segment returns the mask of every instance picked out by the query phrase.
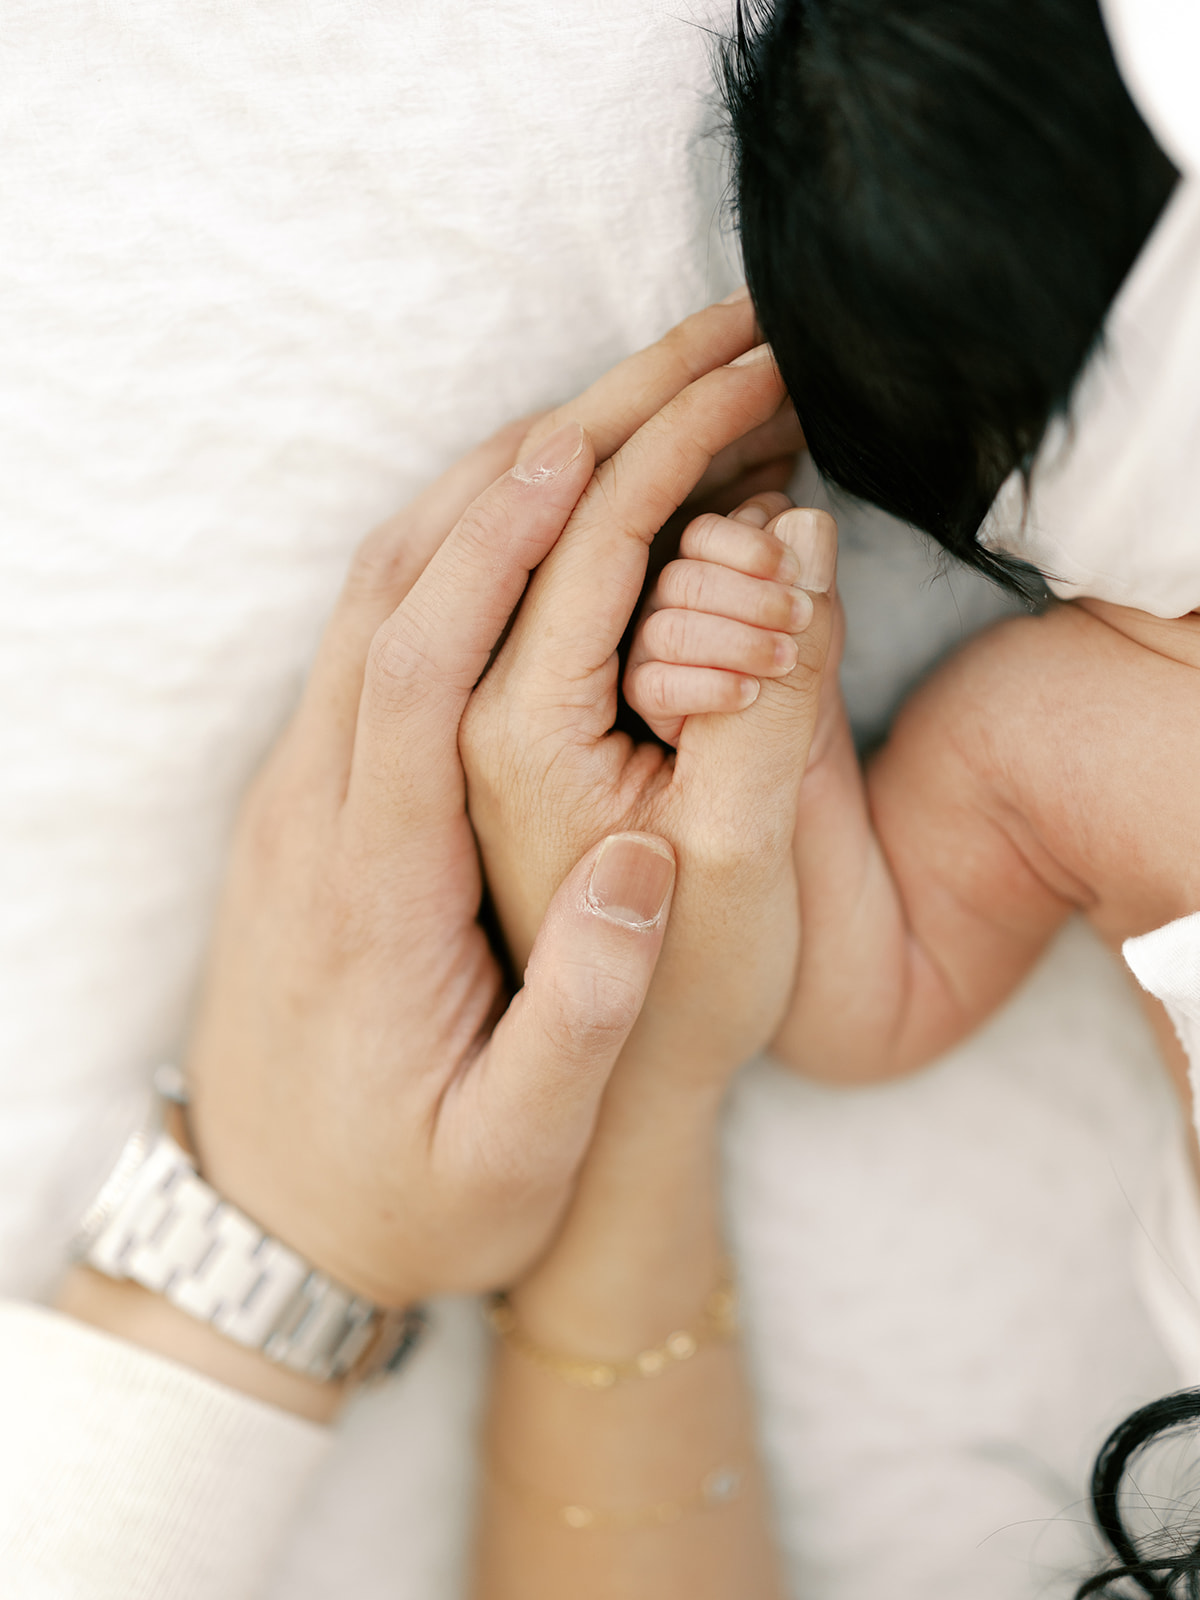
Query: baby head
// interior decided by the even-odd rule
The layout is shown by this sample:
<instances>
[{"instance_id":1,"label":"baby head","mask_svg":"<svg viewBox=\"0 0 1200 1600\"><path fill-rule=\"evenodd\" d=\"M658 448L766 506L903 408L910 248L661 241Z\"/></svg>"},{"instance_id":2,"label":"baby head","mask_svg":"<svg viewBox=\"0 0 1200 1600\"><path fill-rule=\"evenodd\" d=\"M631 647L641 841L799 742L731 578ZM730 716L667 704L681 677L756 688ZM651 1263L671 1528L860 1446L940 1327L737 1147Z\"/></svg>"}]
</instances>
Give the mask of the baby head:
<instances>
[{"instance_id":1,"label":"baby head","mask_svg":"<svg viewBox=\"0 0 1200 1600\"><path fill-rule=\"evenodd\" d=\"M725 83L735 145L737 202L747 281L819 468L836 485L924 529L968 564L1011 579L1006 562L975 543L977 529L998 488L1015 468L1028 468L1051 418L1065 407L1074 381L1101 334L1106 312L1169 195L1177 175L1127 95L1094 0L740 0L738 35L725 54Z\"/></svg>"}]
</instances>

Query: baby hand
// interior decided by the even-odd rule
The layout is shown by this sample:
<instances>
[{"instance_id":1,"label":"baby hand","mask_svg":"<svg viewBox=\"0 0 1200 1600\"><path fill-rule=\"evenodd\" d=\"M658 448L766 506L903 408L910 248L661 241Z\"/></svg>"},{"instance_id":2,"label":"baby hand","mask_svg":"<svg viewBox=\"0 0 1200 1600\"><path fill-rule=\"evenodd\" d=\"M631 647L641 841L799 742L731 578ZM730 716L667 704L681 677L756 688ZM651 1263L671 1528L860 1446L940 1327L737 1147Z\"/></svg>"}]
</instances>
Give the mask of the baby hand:
<instances>
[{"instance_id":1,"label":"baby hand","mask_svg":"<svg viewBox=\"0 0 1200 1600\"><path fill-rule=\"evenodd\" d=\"M812 564L811 510L793 510L784 494L764 492L727 517L707 513L694 519L683 532L678 558L663 569L643 609L628 660L623 687L628 703L662 741L676 745L685 719L692 714L740 711L758 699L762 680L783 677L797 665L795 635L805 630L813 615L813 603L804 589L827 590L834 574L804 570Z\"/></svg>"}]
</instances>

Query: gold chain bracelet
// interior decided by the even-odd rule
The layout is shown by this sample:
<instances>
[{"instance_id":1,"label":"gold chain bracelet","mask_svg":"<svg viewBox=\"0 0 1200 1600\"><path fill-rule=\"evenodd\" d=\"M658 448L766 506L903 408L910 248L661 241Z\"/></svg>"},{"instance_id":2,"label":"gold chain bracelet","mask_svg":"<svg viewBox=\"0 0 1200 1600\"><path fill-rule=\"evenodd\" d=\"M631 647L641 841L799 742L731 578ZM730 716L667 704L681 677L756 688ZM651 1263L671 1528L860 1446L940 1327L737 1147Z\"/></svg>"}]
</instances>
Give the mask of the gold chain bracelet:
<instances>
[{"instance_id":1,"label":"gold chain bracelet","mask_svg":"<svg viewBox=\"0 0 1200 1600\"><path fill-rule=\"evenodd\" d=\"M643 1350L627 1360L575 1355L551 1350L536 1343L521 1328L507 1292L492 1294L485 1305L485 1315L495 1333L510 1347L533 1364L575 1386L604 1391L621 1382L658 1376L673 1365L688 1361L705 1345L730 1341L736 1335L738 1324L736 1288L728 1268L707 1298L695 1328L673 1330L661 1344Z\"/></svg>"},{"instance_id":2,"label":"gold chain bracelet","mask_svg":"<svg viewBox=\"0 0 1200 1600\"><path fill-rule=\"evenodd\" d=\"M493 1461L489 1463L491 1475L526 1508L553 1520L564 1528L577 1532L634 1531L668 1526L694 1513L715 1510L733 1503L741 1496L745 1483L745 1469L739 1464L722 1464L707 1472L694 1493L680 1500L655 1502L635 1507L600 1508L578 1503L565 1504L533 1489Z\"/></svg>"}]
</instances>

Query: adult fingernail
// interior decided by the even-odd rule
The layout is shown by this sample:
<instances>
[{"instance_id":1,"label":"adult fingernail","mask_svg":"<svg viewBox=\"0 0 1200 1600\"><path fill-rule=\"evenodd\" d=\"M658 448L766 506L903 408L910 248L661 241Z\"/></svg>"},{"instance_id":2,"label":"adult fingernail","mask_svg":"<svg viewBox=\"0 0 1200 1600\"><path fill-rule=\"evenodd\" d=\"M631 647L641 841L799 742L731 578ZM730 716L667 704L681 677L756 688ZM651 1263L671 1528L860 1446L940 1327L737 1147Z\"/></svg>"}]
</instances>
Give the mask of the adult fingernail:
<instances>
[{"instance_id":1,"label":"adult fingernail","mask_svg":"<svg viewBox=\"0 0 1200 1600\"><path fill-rule=\"evenodd\" d=\"M586 896L590 909L610 921L632 928L649 928L657 922L667 902L675 878L675 862L664 846L637 835L613 835L604 841L590 875Z\"/></svg>"},{"instance_id":2,"label":"adult fingernail","mask_svg":"<svg viewBox=\"0 0 1200 1600\"><path fill-rule=\"evenodd\" d=\"M557 429L534 449L528 457L523 457L512 469L513 476L522 482L539 483L554 479L581 454L584 442L583 427L577 422L570 422Z\"/></svg>"},{"instance_id":3,"label":"adult fingernail","mask_svg":"<svg viewBox=\"0 0 1200 1600\"><path fill-rule=\"evenodd\" d=\"M750 292L747 285L743 284L721 300L718 304L725 305L734 305L748 300L750 296Z\"/></svg>"},{"instance_id":4,"label":"adult fingernail","mask_svg":"<svg viewBox=\"0 0 1200 1600\"><path fill-rule=\"evenodd\" d=\"M772 353L769 344L763 343L746 352L728 364L731 367L741 367L759 363L772 359Z\"/></svg>"},{"instance_id":5,"label":"adult fingernail","mask_svg":"<svg viewBox=\"0 0 1200 1600\"><path fill-rule=\"evenodd\" d=\"M773 531L794 552L800 567L799 575L794 581L797 586L810 592L825 593L832 587L836 570L837 538L836 525L826 513L806 508L796 508L785 512L776 520Z\"/></svg>"}]
</instances>

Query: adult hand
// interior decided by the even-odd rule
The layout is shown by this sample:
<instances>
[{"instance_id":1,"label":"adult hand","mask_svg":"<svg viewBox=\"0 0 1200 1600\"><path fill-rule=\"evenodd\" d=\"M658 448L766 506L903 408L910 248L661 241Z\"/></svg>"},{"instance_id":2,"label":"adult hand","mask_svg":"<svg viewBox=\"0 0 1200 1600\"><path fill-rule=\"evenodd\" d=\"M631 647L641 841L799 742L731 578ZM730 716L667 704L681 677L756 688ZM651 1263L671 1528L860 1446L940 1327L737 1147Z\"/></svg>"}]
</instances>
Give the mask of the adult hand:
<instances>
[{"instance_id":1,"label":"adult hand","mask_svg":"<svg viewBox=\"0 0 1200 1600\"><path fill-rule=\"evenodd\" d=\"M673 759L656 744L637 745L613 728L617 708L618 646L641 592L650 541L720 451L779 411L784 391L770 355L764 349L745 361L714 369L687 386L599 467L556 546L534 577L508 641L469 704L461 735L471 810L493 896L517 963L523 961L557 880L578 853L617 828L647 829L673 842L681 862L670 935L638 1032L644 1059L679 1063L690 1080L722 1084L732 1067L770 1039L790 994L798 945L797 895L790 853L799 790L813 730L833 618L828 594L815 593L810 623L794 636L796 662L784 677L763 683L755 703L737 712L687 718ZM816 511L791 522L809 557L832 548L832 519ZM769 494L743 511L764 525L787 501ZM607 380L617 389L625 376L636 393L641 374L619 370Z\"/></svg>"},{"instance_id":2,"label":"adult hand","mask_svg":"<svg viewBox=\"0 0 1200 1600\"><path fill-rule=\"evenodd\" d=\"M608 454L699 370L737 355L754 335L746 304L705 312L634 363L638 393L603 380L569 409L576 420L544 419L524 446L525 425L506 430L365 543L354 563L297 714L250 792L241 815L187 1068L193 1096L192 1129L204 1173L220 1192L341 1281L382 1303L400 1304L437 1289L479 1287L512 1277L540 1250L562 1210L609 1071L637 1013L657 955L674 872L669 846L640 836L600 850L594 834L561 873L521 993L505 1015L502 979L476 921L481 885L456 743L462 710L533 569L552 545L593 472L593 444ZM792 433L785 417L726 458L712 483L780 455Z\"/></svg>"}]
</instances>

